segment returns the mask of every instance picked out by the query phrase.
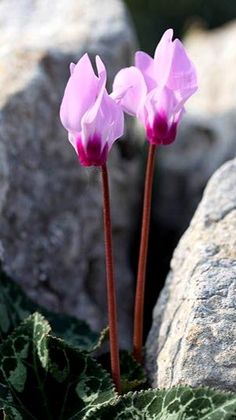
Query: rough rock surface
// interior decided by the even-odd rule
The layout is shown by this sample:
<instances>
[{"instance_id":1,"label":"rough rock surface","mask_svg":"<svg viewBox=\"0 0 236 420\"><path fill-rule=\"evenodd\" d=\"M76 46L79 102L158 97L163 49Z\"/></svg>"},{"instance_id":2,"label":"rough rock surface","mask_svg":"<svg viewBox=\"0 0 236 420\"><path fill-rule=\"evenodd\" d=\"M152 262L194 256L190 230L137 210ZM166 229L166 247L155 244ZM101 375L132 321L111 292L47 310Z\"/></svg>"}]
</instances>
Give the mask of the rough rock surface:
<instances>
[{"instance_id":1,"label":"rough rock surface","mask_svg":"<svg viewBox=\"0 0 236 420\"><path fill-rule=\"evenodd\" d=\"M67 140L67 134L59 122L58 109L68 75L68 64L73 60L78 60L85 51L100 55L107 65L110 78L123 66L129 65L136 42L132 27L122 1L118 0L64 0L57 1L37 0L1 0L0 6L1 45L0 82L0 242L5 268L24 288L31 297L53 309L67 312L87 319L93 328L100 329L106 325L106 302L104 260L104 248L102 236L102 209L98 170L80 168L74 152ZM132 277L128 261L128 248L132 223L133 206L136 202L138 161L129 145L120 146L116 144L111 155L111 185L114 237L122 344L127 345L131 319Z\"/></svg>"},{"instance_id":2,"label":"rough rock surface","mask_svg":"<svg viewBox=\"0 0 236 420\"><path fill-rule=\"evenodd\" d=\"M154 206L154 216L160 227L176 232L177 236L183 233L190 221L193 213L201 198L202 193L209 178L224 162L235 157L236 153L236 80L235 76L236 68L236 54L234 46L236 42L236 21L211 31L203 30L194 30L189 34L184 42L190 56L197 69L199 88L197 92L188 102L186 107L188 111L184 117L175 143L169 147L160 148L157 163L158 172L156 202ZM227 70L227 77L224 76Z\"/></svg>"},{"instance_id":3,"label":"rough rock surface","mask_svg":"<svg viewBox=\"0 0 236 420\"><path fill-rule=\"evenodd\" d=\"M218 388L236 390L236 366L235 362L236 348L236 203L236 159L227 163L216 172L210 181L206 189L202 200L188 229L182 238L174 254L171 265L171 269L164 288L154 310L153 317L153 324L147 342L146 363L153 385L160 387L168 387L178 384L188 384L193 386L206 385Z\"/></svg>"}]
</instances>

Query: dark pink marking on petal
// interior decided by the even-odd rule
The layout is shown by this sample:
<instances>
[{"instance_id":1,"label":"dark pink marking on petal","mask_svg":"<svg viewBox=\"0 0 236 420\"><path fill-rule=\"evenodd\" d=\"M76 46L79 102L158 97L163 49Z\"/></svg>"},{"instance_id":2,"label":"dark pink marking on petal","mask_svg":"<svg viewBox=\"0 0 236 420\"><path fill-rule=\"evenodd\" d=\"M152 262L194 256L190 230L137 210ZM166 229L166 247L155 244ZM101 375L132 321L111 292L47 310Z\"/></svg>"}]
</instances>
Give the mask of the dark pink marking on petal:
<instances>
[{"instance_id":1,"label":"dark pink marking on petal","mask_svg":"<svg viewBox=\"0 0 236 420\"><path fill-rule=\"evenodd\" d=\"M176 122L172 123L170 127L169 127L168 123L167 118L159 113L159 114L156 115L152 126L149 124L147 124L146 129L146 133L148 141L152 144L159 145L166 145L170 144L175 140L176 136L177 128L177 124Z\"/></svg>"},{"instance_id":2,"label":"dark pink marking on petal","mask_svg":"<svg viewBox=\"0 0 236 420\"><path fill-rule=\"evenodd\" d=\"M168 122L166 116L159 113L155 116L155 117L153 125L153 137L159 139L165 138L168 134Z\"/></svg>"},{"instance_id":3,"label":"dark pink marking on petal","mask_svg":"<svg viewBox=\"0 0 236 420\"><path fill-rule=\"evenodd\" d=\"M177 129L177 123L175 122L173 123L172 123L170 127L168 132L168 136L165 138L163 138L163 145L168 145L172 143L176 139Z\"/></svg>"},{"instance_id":4,"label":"dark pink marking on petal","mask_svg":"<svg viewBox=\"0 0 236 420\"><path fill-rule=\"evenodd\" d=\"M106 162L108 154L108 146L107 142L103 148L101 147L102 145L101 140L99 136L95 134L93 137L88 140L87 146L86 149L83 145L80 137L78 137L76 142L78 155L81 165L86 166L102 166Z\"/></svg>"}]
</instances>

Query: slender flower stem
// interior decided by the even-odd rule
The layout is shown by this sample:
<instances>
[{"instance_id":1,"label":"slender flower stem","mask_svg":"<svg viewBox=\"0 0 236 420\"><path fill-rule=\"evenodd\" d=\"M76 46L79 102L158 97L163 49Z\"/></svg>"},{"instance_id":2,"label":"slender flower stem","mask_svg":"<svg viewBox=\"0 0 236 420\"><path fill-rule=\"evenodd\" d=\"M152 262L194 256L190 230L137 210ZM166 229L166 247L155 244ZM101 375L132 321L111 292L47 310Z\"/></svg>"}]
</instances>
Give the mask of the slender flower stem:
<instances>
[{"instance_id":1,"label":"slender flower stem","mask_svg":"<svg viewBox=\"0 0 236 420\"><path fill-rule=\"evenodd\" d=\"M101 168L103 189L103 199L104 221L104 238L105 242L106 264L107 293L108 307L109 331L110 344L111 366L112 377L116 387L118 394L121 390L120 373L119 348L118 342L117 323L117 313L116 296L114 278L113 262L112 241L112 233L111 224L110 207L109 186L108 173L107 168L105 163Z\"/></svg>"},{"instance_id":2,"label":"slender flower stem","mask_svg":"<svg viewBox=\"0 0 236 420\"><path fill-rule=\"evenodd\" d=\"M141 238L140 245L138 266L135 301L134 323L133 344L133 355L137 361L142 362L143 329L144 298L146 269L147 257L149 234L151 207L152 190L154 169L156 145L149 144L149 148L146 171L144 192L143 213L142 219Z\"/></svg>"}]
</instances>

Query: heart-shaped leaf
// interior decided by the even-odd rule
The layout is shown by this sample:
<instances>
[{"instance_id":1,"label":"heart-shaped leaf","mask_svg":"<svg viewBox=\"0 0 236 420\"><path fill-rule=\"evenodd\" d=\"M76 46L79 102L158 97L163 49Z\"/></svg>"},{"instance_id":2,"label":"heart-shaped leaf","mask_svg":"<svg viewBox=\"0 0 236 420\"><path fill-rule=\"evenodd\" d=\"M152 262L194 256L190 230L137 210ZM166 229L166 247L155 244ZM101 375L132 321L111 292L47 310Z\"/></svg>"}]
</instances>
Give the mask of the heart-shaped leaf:
<instances>
[{"instance_id":1,"label":"heart-shaped leaf","mask_svg":"<svg viewBox=\"0 0 236 420\"><path fill-rule=\"evenodd\" d=\"M187 386L182 386L164 390L150 390L132 393L127 394L114 400L110 404L106 404L92 412L88 413L84 418L88 420L116 420L120 419L125 420L190 420L236 420L236 395L232 393L206 388L198 388L194 389Z\"/></svg>"},{"instance_id":2,"label":"heart-shaped leaf","mask_svg":"<svg viewBox=\"0 0 236 420\"><path fill-rule=\"evenodd\" d=\"M0 346L0 400L6 415L10 419L45 419L70 420L74 419L78 420L91 410L112 399L116 396L111 379L108 373L99 366L95 360L91 358L87 352L82 352L78 349L71 347L61 339L51 336L49 323L40 315L36 313L28 318L19 326L13 332Z\"/></svg>"}]
</instances>

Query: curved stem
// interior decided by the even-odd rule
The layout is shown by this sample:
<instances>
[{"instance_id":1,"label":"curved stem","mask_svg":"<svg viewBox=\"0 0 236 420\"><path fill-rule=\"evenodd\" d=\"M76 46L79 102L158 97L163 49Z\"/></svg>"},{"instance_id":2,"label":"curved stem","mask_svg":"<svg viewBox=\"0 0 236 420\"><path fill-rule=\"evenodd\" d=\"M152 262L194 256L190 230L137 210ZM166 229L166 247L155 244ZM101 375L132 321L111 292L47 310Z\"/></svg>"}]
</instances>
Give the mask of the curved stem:
<instances>
[{"instance_id":1,"label":"curved stem","mask_svg":"<svg viewBox=\"0 0 236 420\"><path fill-rule=\"evenodd\" d=\"M143 213L142 220L141 237L139 255L136 289L135 303L134 322L133 345L133 354L136 360L142 362L143 329L144 300L146 268L148 245L150 220L151 208L152 190L154 170L155 157L156 145L149 144L149 147L147 164L146 171L144 192Z\"/></svg>"},{"instance_id":2,"label":"curved stem","mask_svg":"<svg viewBox=\"0 0 236 420\"><path fill-rule=\"evenodd\" d=\"M109 186L108 173L107 168L105 163L101 168L103 189L104 232L105 247L106 259L106 268L107 290L108 311L109 329L110 346L111 364L111 369L113 380L115 384L118 394L121 390L120 375L119 348L118 344L117 321L117 317L116 296L114 280L113 260L112 243L112 233L111 224L110 207Z\"/></svg>"}]
</instances>

